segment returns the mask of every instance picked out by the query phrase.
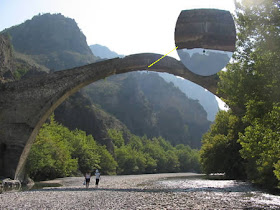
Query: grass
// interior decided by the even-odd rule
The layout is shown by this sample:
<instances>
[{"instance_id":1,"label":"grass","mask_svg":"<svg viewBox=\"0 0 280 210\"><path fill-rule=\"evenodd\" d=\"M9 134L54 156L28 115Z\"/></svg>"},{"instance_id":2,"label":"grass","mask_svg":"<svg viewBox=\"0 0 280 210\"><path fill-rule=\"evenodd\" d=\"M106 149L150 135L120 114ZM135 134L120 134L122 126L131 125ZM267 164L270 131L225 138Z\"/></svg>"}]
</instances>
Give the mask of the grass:
<instances>
[{"instance_id":1,"label":"grass","mask_svg":"<svg viewBox=\"0 0 280 210\"><path fill-rule=\"evenodd\" d=\"M58 183L45 183L35 182L35 184L30 188L26 187L28 186L22 187L21 191L33 190L37 190L42 189L46 187L59 187L64 186Z\"/></svg>"}]
</instances>

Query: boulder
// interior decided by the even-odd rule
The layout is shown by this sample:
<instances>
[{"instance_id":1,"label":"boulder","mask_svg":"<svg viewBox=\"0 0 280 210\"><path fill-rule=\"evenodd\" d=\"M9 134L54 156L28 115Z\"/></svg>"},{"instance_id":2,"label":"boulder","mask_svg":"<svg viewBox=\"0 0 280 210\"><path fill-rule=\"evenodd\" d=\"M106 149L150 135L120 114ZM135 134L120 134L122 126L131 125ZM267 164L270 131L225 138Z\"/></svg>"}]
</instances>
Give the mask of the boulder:
<instances>
[{"instance_id":1,"label":"boulder","mask_svg":"<svg viewBox=\"0 0 280 210\"><path fill-rule=\"evenodd\" d=\"M5 178L7 179L2 180L2 188L4 191L17 190L21 189L21 182L18 180L13 180L9 178Z\"/></svg>"}]
</instances>

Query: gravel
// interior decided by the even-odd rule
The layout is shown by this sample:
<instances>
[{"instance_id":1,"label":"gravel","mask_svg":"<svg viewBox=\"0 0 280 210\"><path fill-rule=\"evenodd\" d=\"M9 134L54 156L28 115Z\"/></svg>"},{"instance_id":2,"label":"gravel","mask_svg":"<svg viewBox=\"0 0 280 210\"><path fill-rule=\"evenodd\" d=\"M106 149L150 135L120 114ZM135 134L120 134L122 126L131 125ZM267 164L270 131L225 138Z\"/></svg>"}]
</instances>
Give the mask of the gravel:
<instances>
[{"instance_id":1,"label":"gravel","mask_svg":"<svg viewBox=\"0 0 280 210\"><path fill-rule=\"evenodd\" d=\"M94 187L94 180L91 180L90 188L87 190L83 184L84 177L72 177L53 180L52 183L61 183L64 187L52 187L29 191L19 192L7 192L0 195L0 209L280 209L280 196L270 195L259 191L246 182L240 182L232 180L205 180L198 177L192 178L198 174L186 173L176 173L172 174L133 175L115 176L102 176L100 183L99 188Z\"/></svg>"}]
</instances>

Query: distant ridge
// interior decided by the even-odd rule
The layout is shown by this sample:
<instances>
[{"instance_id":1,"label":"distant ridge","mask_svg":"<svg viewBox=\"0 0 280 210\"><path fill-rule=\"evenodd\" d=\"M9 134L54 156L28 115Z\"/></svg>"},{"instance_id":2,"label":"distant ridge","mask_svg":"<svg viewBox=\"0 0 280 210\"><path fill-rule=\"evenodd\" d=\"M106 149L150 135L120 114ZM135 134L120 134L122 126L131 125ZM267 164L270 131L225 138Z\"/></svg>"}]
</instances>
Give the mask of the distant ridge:
<instances>
[{"instance_id":1,"label":"distant ridge","mask_svg":"<svg viewBox=\"0 0 280 210\"><path fill-rule=\"evenodd\" d=\"M207 113L207 119L210 121L214 121L216 115L219 110L218 102L217 101L214 95L198 85L191 82L182 78L179 78L173 75L165 73L158 73L163 79L169 83L170 82L171 82L177 87L188 97L194 100L198 100L199 102ZM103 59L109 59L117 57L123 57L123 55L120 55L115 52L111 51L108 47L97 44L95 45L91 45L90 48L95 56L97 56Z\"/></svg>"},{"instance_id":2,"label":"distant ridge","mask_svg":"<svg viewBox=\"0 0 280 210\"><path fill-rule=\"evenodd\" d=\"M91 45L89 46L94 55L100 57L102 59L109 59L119 57L124 57L124 55L120 55L115 52L110 50L108 47L97 44L93 45Z\"/></svg>"},{"instance_id":3,"label":"distant ridge","mask_svg":"<svg viewBox=\"0 0 280 210\"><path fill-rule=\"evenodd\" d=\"M207 113L207 119L211 121L214 121L216 115L219 110L218 102L217 101L214 95L210 92L205 90L205 89L198 85L182 78L179 78L173 75L166 73L158 73L165 81L170 82L171 82L183 92L188 97L195 100L198 100L199 102L203 107Z\"/></svg>"},{"instance_id":4,"label":"distant ridge","mask_svg":"<svg viewBox=\"0 0 280 210\"><path fill-rule=\"evenodd\" d=\"M115 75L93 83L71 96L66 100L54 111L56 120L71 129L78 128L93 136L99 143L113 149L111 140L108 135L108 129L116 129L123 132L126 137L131 132L139 136L146 136L150 138L161 136L167 140L173 145L182 144L188 145L193 148L200 148L202 135L208 130L211 123L207 119L207 114L201 105L195 100L190 99L180 90L171 83L167 82L156 73L148 73L131 72L131 73ZM27 76L30 71L30 66L35 66L34 71L41 66L50 71L56 71L86 64L94 62L98 60L123 56L111 51L106 47L99 45L95 45L106 54L101 54L96 50L91 50L86 41L86 38L73 19L67 18L60 14L45 14L36 16L19 25L10 28L5 30L10 36L16 53L22 62L16 68L20 74L19 79ZM128 137L125 141L130 141ZM98 57L94 56L95 53ZM33 74L37 73L32 71Z\"/></svg>"}]
</instances>

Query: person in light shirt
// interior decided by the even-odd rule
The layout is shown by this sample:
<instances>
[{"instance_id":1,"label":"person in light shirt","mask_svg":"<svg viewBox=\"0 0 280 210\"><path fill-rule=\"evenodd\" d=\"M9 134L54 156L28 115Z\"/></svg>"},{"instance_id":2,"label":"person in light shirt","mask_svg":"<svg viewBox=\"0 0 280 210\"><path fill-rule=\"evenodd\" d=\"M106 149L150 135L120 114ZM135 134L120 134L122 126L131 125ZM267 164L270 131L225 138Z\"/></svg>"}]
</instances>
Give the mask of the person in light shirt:
<instances>
[{"instance_id":1,"label":"person in light shirt","mask_svg":"<svg viewBox=\"0 0 280 210\"><path fill-rule=\"evenodd\" d=\"M100 177L100 173L98 169L97 168L95 173L96 179L96 186L97 188L99 183Z\"/></svg>"},{"instance_id":2,"label":"person in light shirt","mask_svg":"<svg viewBox=\"0 0 280 210\"><path fill-rule=\"evenodd\" d=\"M88 171L85 175L86 188L90 187L89 186L91 175L90 171L89 173Z\"/></svg>"}]
</instances>

